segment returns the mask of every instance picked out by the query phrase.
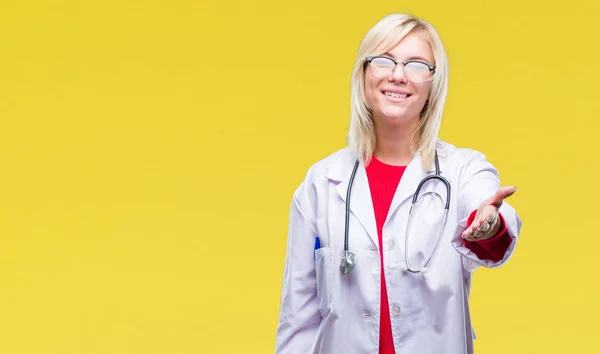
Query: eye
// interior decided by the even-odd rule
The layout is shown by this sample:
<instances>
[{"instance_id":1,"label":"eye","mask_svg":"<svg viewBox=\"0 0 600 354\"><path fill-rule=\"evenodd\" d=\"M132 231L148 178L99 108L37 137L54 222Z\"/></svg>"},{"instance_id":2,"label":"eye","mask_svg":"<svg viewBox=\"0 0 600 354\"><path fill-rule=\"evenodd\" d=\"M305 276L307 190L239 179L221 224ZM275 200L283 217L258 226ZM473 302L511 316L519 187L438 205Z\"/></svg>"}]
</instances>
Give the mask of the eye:
<instances>
[{"instance_id":1,"label":"eye","mask_svg":"<svg viewBox=\"0 0 600 354\"><path fill-rule=\"evenodd\" d=\"M426 64L418 62L410 62L406 64L406 68L405 69L410 71L417 72L428 72L430 71L428 66Z\"/></svg>"},{"instance_id":2,"label":"eye","mask_svg":"<svg viewBox=\"0 0 600 354\"><path fill-rule=\"evenodd\" d=\"M392 67L396 65L391 59L385 58L374 58L370 63L376 66L387 67Z\"/></svg>"}]
</instances>

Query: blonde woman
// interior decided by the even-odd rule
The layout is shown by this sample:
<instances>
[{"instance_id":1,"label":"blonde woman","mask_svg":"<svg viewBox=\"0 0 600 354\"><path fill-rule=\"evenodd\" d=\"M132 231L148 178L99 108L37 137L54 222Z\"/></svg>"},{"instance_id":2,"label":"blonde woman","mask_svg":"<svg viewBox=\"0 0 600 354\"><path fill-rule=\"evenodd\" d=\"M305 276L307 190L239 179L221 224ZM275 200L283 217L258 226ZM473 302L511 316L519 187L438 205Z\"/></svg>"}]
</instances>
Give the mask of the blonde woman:
<instances>
[{"instance_id":1,"label":"blonde woman","mask_svg":"<svg viewBox=\"0 0 600 354\"><path fill-rule=\"evenodd\" d=\"M472 273L479 267L498 267L506 263L513 254L522 223L517 213L505 200L517 190L512 186L501 187L498 172L482 153L468 148L459 148L438 138L448 86L448 63L444 48L436 31L427 21L408 15L396 14L385 17L368 32L361 44L352 77L351 115L348 147L334 153L312 165L292 199L276 346L276 354L328 353L333 354L400 353L471 354L475 337L470 320L469 297Z\"/></svg>"}]
</instances>

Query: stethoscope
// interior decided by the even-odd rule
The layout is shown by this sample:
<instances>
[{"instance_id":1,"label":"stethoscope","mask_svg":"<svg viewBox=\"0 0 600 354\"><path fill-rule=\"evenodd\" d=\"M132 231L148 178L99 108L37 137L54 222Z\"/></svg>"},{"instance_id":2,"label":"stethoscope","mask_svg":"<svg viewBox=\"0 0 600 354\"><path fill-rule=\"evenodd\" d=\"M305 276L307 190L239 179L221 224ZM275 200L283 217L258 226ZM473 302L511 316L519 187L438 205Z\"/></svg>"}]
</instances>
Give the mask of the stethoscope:
<instances>
[{"instance_id":1,"label":"stethoscope","mask_svg":"<svg viewBox=\"0 0 600 354\"><path fill-rule=\"evenodd\" d=\"M447 179L441 176L439 165L437 150L435 153L435 174L427 176L421 180L413 196L407 224L405 242L405 264L401 269L413 273L421 273L423 274L427 272L427 267L438 247L441 238L442 232L445 226L448 214L450 202L450 184ZM418 199L419 193L422 187L426 182L435 179L440 180L446 185L447 195L444 211L443 221L438 235L434 249L424 265L418 269L414 269L410 266L408 258L408 243L411 220L413 209ZM348 274L355 268L357 261L356 255L349 251L349 230L350 200L351 192L354 180L359 164L358 158L354 165L350 179L346 197L345 222L345 232L344 251L345 253L340 266L340 269L343 274Z\"/></svg>"}]
</instances>

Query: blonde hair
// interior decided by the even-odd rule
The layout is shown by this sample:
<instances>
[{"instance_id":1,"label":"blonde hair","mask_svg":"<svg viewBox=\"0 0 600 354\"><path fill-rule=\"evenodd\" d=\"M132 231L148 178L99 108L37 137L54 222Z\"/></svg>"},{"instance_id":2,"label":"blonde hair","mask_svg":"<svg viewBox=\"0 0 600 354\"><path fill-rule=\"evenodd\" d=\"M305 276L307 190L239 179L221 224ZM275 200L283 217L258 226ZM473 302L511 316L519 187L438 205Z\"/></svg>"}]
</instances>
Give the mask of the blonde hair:
<instances>
[{"instance_id":1,"label":"blonde hair","mask_svg":"<svg viewBox=\"0 0 600 354\"><path fill-rule=\"evenodd\" d=\"M348 138L349 146L357 157L362 159L365 164L369 163L372 157L376 142L375 129L371 110L368 106L365 99L365 57L384 53L392 49L408 34L419 33L430 46L433 53L436 67L430 88L428 100L421 112L421 117L418 128L411 140L411 146L417 145L421 155L423 168L428 168L432 164L437 145L438 136L447 94L448 78L448 62L445 50L437 32L428 22L408 14L393 14L385 17L372 27L365 36L359 48L355 65L352 74L351 111L351 117Z\"/></svg>"}]
</instances>

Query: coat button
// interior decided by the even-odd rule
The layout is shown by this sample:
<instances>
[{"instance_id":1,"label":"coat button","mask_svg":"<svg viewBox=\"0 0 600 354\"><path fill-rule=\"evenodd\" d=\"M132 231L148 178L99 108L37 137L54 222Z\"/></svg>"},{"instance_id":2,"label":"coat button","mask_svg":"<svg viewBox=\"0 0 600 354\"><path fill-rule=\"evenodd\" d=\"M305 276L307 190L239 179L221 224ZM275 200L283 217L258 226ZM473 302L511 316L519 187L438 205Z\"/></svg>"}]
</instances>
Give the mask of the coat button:
<instances>
[{"instance_id":1,"label":"coat button","mask_svg":"<svg viewBox=\"0 0 600 354\"><path fill-rule=\"evenodd\" d=\"M395 316L399 316L401 312L400 307L398 305L394 304L392 307L392 314Z\"/></svg>"},{"instance_id":2,"label":"coat button","mask_svg":"<svg viewBox=\"0 0 600 354\"><path fill-rule=\"evenodd\" d=\"M388 239L386 243L387 249L388 249L390 250L394 248L395 244L394 240L392 239Z\"/></svg>"}]
</instances>

